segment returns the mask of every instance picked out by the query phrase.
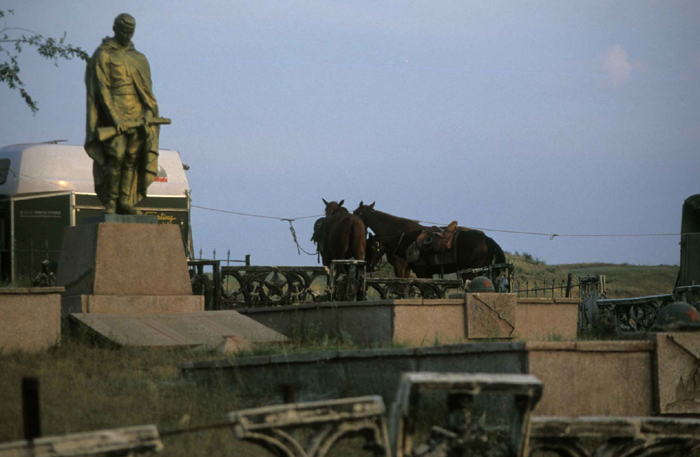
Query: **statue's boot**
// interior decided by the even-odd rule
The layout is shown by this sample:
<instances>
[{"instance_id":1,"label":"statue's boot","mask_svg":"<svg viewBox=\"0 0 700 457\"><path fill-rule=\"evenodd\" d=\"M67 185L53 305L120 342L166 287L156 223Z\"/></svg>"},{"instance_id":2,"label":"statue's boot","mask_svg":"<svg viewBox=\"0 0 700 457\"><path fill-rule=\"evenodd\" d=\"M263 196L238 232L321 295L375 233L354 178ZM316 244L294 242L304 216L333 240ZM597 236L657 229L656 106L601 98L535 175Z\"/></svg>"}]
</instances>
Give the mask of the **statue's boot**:
<instances>
[{"instance_id":1,"label":"statue's boot","mask_svg":"<svg viewBox=\"0 0 700 457\"><path fill-rule=\"evenodd\" d=\"M105 174L106 201L104 203L105 209L104 214L115 214L117 211L119 193L120 187L120 175L118 167L107 167Z\"/></svg>"},{"instance_id":2,"label":"statue's boot","mask_svg":"<svg viewBox=\"0 0 700 457\"><path fill-rule=\"evenodd\" d=\"M124 167L122 170L121 179L120 194L118 204L120 214L133 215L143 215L142 211L138 210L129 204L132 187L132 182L134 178L134 167Z\"/></svg>"}]
</instances>

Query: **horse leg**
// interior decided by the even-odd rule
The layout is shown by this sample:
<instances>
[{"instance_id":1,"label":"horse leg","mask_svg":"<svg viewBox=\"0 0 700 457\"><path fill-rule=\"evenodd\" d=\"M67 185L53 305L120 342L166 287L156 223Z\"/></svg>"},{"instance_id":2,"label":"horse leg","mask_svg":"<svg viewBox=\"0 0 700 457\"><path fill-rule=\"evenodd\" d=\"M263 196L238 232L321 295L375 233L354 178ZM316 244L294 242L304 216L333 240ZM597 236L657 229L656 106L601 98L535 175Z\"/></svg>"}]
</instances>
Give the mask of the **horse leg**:
<instances>
[{"instance_id":1,"label":"horse leg","mask_svg":"<svg viewBox=\"0 0 700 457\"><path fill-rule=\"evenodd\" d=\"M395 276L399 278L410 278L411 270L407 261L400 257L393 255L387 253L387 258L394 268Z\"/></svg>"}]
</instances>

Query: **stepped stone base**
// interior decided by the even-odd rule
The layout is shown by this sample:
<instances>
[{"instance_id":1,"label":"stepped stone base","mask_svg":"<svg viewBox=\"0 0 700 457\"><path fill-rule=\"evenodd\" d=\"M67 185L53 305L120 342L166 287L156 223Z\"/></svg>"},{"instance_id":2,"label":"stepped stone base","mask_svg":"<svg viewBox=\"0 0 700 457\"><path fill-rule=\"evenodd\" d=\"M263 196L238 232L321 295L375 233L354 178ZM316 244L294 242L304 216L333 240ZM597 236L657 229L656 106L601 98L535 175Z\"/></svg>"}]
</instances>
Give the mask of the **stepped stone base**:
<instances>
[{"instance_id":1,"label":"stepped stone base","mask_svg":"<svg viewBox=\"0 0 700 457\"><path fill-rule=\"evenodd\" d=\"M65 317L74 313L110 314L134 314L199 312L204 310L204 297L196 295L79 295L75 296L63 296L61 302L61 315Z\"/></svg>"},{"instance_id":2,"label":"stepped stone base","mask_svg":"<svg viewBox=\"0 0 700 457\"><path fill-rule=\"evenodd\" d=\"M57 279L57 285L66 288L65 296L82 295L161 295L165 296L180 295L192 295L191 287L184 247L179 227L175 225L163 225L144 223L118 223L106 222L65 228Z\"/></svg>"}]
</instances>

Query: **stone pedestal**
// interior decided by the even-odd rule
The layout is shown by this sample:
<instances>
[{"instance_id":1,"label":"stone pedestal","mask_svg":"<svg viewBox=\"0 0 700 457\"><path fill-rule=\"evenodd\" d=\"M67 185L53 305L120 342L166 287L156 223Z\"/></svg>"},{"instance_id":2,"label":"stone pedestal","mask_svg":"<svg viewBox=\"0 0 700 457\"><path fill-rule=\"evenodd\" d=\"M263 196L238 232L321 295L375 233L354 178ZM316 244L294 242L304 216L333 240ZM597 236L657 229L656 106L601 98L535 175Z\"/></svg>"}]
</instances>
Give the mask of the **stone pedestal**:
<instances>
[{"instance_id":1,"label":"stone pedestal","mask_svg":"<svg viewBox=\"0 0 700 457\"><path fill-rule=\"evenodd\" d=\"M115 220L106 219L90 224L65 228L56 284L66 289L62 299L62 316L74 313L99 313L118 314L195 312L204 310L204 297L192 295L184 248L179 227L174 225L161 225L152 223L152 218L135 216L118 216Z\"/></svg>"}]
</instances>

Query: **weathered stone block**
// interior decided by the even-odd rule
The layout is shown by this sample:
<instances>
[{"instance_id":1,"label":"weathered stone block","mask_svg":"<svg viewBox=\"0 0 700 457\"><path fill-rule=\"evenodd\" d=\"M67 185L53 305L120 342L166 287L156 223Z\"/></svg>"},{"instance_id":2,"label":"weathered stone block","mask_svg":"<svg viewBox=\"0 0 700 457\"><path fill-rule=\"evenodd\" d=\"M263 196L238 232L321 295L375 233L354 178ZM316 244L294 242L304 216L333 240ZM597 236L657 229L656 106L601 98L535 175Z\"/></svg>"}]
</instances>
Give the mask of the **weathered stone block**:
<instances>
[{"instance_id":1,"label":"weathered stone block","mask_svg":"<svg viewBox=\"0 0 700 457\"><path fill-rule=\"evenodd\" d=\"M646 416L654 413L652 381L652 360L654 348L653 341L592 341L588 342L545 342L525 343L529 356L529 372L544 382L546 387L542 399L534 413L541 416L594 416L598 415L633 416Z\"/></svg>"},{"instance_id":2,"label":"weathered stone block","mask_svg":"<svg viewBox=\"0 0 700 457\"><path fill-rule=\"evenodd\" d=\"M577 338L578 314L578 299L537 299L521 298L517 300L516 313L516 327L515 336L526 341L543 340L554 337L565 339L573 339Z\"/></svg>"},{"instance_id":3,"label":"weathered stone block","mask_svg":"<svg viewBox=\"0 0 700 457\"><path fill-rule=\"evenodd\" d=\"M516 327L516 312L517 298L516 294L482 293L472 293L466 294L467 312L467 337L471 339L494 338L512 338Z\"/></svg>"},{"instance_id":4,"label":"weathered stone block","mask_svg":"<svg viewBox=\"0 0 700 457\"><path fill-rule=\"evenodd\" d=\"M421 304L404 304L405 300L401 300L401 304L396 304L394 308L394 327L393 342L418 346L431 345L436 342L443 343L456 343L463 342L466 338L464 312L464 301L460 300L455 303Z\"/></svg>"},{"instance_id":5,"label":"weathered stone block","mask_svg":"<svg viewBox=\"0 0 700 457\"><path fill-rule=\"evenodd\" d=\"M660 414L691 414L700 415L700 333L656 333L655 338L657 347L656 356L656 387L658 394L658 410Z\"/></svg>"},{"instance_id":6,"label":"weathered stone block","mask_svg":"<svg viewBox=\"0 0 700 457\"><path fill-rule=\"evenodd\" d=\"M155 425L147 425L108 430L103 430L59 436L44 437L29 441L24 440L0 444L0 457L51 457L60 456L125 457L150 456L163 450L163 444Z\"/></svg>"},{"instance_id":7,"label":"weathered stone block","mask_svg":"<svg viewBox=\"0 0 700 457\"><path fill-rule=\"evenodd\" d=\"M59 343L61 332L61 312L60 295L64 288L57 287L53 288L0 288L0 351L9 351L20 350L33 352L46 349Z\"/></svg>"},{"instance_id":8,"label":"weathered stone block","mask_svg":"<svg viewBox=\"0 0 700 457\"><path fill-rule=\"evenodd\" d=\"M65 287L67 296L80 295L192 295L185 254L179 227L172 225L100 223L65 228L57 280L57 285Z\"/></svg>"}]
</instances>

